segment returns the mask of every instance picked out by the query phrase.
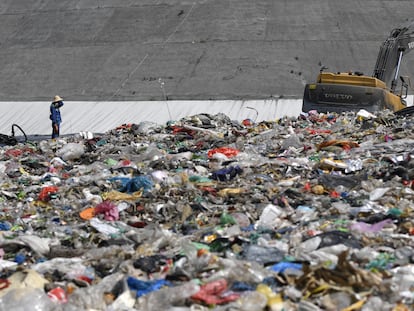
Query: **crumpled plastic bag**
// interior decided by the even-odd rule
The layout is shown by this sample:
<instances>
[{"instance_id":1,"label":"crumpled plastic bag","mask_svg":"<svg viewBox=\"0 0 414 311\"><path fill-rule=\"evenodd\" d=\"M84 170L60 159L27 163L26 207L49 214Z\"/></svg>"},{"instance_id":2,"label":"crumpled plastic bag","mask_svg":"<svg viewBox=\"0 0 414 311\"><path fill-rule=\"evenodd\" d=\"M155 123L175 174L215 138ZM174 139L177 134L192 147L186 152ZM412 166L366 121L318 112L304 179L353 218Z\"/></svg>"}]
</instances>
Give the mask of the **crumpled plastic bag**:
<instances>
[{"instance_id":1,"label":"crumpled plastic bag","mask_svg":"<svg viewBox=\"0 0 414 311\"><path fill-rule=\"evenodd\" d=\"M224 154L227 158L231 158L236 156L239 152L237 149L228 147L219 147L221 148L217 148L209 150L207 154L209 158L213 157L216 153Z\"/></svg>"},{"instance_id":2,"label":"crumpled plastic bag","mask_svg":"<svg viewBox=\"0 0 414 311\"><path fill-rule=\"evenodd\" d=\"M46 284L50 282L44 278L41 274L36 271L30 269L26 269L21 271L17 271L10 276L7 280L10 284L5 288L0 289L0 297L3 296L10 291L16 289L36 288L43 289Z\"/></svg>"},{"instance_id":3,"label":"crumpled plastic bag","mask_svg":"<svg viewBox=\"0 0 414 311\"><path fill-rule=\"evenodd\" d=\"M170 282L163 279L162 279L147 281L140 280L133 277L128 277L127 279L127 283L130 289L136 291L136 297L140 297L149 293L153 291L156 291L160 289L165 286L171 286Z\"/></svg>"},{"instance_id":4,"label":"crumpled plastic bag","mask_svg":"<svg viewBox=\"0 0 414 311\"><path fill-rule=\"evenodd\" d=\"M94 211L95 215L102 214L104 214L104 218L109 221L114 220L118 220L119 218L119 211L117 205L116 205L110 201L106 200L96 206Z\"/></svg>"},{"instance_id":5,"label":"crumpled plastic bag","mask_svg":"<svg viewBox=\"0 0 414 311\"><path fill-rule=\"evenodd\" d=\"M50 250L50 246L49 245L52 239L48 238L44 238L30 234L25 234L27 235L21 235L14 238L10 239L3 235L0 235L0 244L1 246L6 245L13 245L11 244L21 245L29 247L35 252L40 255L43 256L48 254Z\"/></svg>"},{"instance_id":6,"label":"crumpled plastic bag","mask_svg":"<svg viewBox=\"0 0 414 311\"><path fill-rule=\"evenodd\" d=\"M65 161L70 160L75 160L81 158L85 152L84 145L80 143L68 143L61 148L62 149L57 150L56 155L60 157Z\"/></svg>"},{"instance_id":7,"label":"crumpled plastic bag","mask_svg":"<svg viewBox=\"0 0 414 311\"><path fill-rule=\"evenodd\" d=\"M104 234L109 235L116 235L120 233L120 230L117 228L106 223L95 217L91 219L90 218L90 223L92 227L93 227L98 231Z\"/></svg>"},{"instance_id":8,"label":"crumpled plastic bag","mask_svg":"<svg viewBox=\"0 0 414 311\"><path fill-rule=\"evenodd\" d=\"M143 189L144 193L149 191L151 190L153 186L153 182L146 176L139 176L131 178L125 177L115 177L108 179L111 181L117 181L121 182L121 188L117 190L121 191L119 192L133 193Z\"/></svg>"},{"instance_id":9,"label":"crumpled plastic bag","mask_svg":"<svg viewBox=\"0 0 414 311\"><path fill-rule=\"evenodd\" d=\"M358 222L354 223L349 226L351 231L357 231L365 233L370 232L368 233L373 233L381 231L386 225L394 223L393 222L393 220L389 218L374 224L370 224L363 222Z\"/></svg>"}]
</instances>

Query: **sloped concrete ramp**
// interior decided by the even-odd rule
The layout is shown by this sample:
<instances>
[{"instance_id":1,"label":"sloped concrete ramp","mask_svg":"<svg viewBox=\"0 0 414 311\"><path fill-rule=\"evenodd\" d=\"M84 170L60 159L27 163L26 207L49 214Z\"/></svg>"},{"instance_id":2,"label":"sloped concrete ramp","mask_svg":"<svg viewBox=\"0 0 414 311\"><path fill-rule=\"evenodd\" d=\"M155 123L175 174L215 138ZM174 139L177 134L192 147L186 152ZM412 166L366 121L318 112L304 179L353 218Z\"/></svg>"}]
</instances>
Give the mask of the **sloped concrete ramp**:
<instances>
[{"instance_id":1,"label":"sloped concrete ramp","mask_svg":"<svg viewBox=\"0 0 414 311\"><path fill-rule=\"evenodd\" d=\"M334 71L361 71L367 74L372 73L380 45L392 30L414 17L413 1L357 0L254 0L93 0L71 1L41 0L1 0L0 8L0 101L47 101L56 94L72 101L124 101L171 100L235 100L301 97L304 84L315 79L322 64ZM414 55L407 61L410 75L414 73Z\"/></svg>"},{"instance_id":2,"label":"sloped concrete ramp","mask_svg":"<svg viewBox=\"0 0 414 311\"><path fill-rule=\"evenodd\" d=\"M71 1L41 0L1 0L0 5L0 131L5 133L13 123L21 124L30 133L42 134L49 131L48 106L54 95L61 95L67 104L62 110L64 121L61 130L75 132L89 125L91 131L102 131L122 122L137 122L147 117L155 122L165 121L166 103L200 101L210 103L201 112L209 113L208 107L216 107L236 118L249 115L245 108L245 101L271 102L277 105L269 113L265 104L254 103L259 116L275 117L273 111L295 111L289 101L282 110L280 100L301 100L305 83L314 81L321 66L326 66L332 71L361 71L367 74L372 73L380 45L390 32L414 17L414 6L412 0L401 1L371 0L277 0L93 0ZM402 75L414 76L414 55L409 55L404 59ZM178 105L171 108L177 117L194 112L192 106ZM70 102L83 108L71 111ZM217 105L222 101L226 101L225 105ZM136 102L152 104L136 105Z\"/></svg>"}]
</instances>

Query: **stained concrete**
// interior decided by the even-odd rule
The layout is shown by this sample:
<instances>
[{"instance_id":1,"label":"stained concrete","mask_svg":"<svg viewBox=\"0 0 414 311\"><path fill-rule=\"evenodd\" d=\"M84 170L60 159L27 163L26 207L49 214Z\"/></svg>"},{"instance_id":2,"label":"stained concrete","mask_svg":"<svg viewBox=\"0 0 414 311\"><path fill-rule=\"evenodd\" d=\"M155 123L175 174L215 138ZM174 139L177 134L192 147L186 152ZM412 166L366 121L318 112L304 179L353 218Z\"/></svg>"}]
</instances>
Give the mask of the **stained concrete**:
<instances>
[{"instance_id":1,"label":"stained concrete","mask_svg":"<svg viewBox=\"0 0 414 311\"><path fill-rule=\"evenodd\" d=\"M322 64L334 71L361 71L367 74L372 74L380 44L389 34L391 30L414 17L413 1L347 0L151 0L84 0L80 1L54 0L1 0L0 8L0 101L49 101L56 93L70 101L124 101L173 100L220 100L286 98L301 98L305 82L313 82ZM402 74L414 76L414 55L408 54Z\"/></svg>"}]
</instances>

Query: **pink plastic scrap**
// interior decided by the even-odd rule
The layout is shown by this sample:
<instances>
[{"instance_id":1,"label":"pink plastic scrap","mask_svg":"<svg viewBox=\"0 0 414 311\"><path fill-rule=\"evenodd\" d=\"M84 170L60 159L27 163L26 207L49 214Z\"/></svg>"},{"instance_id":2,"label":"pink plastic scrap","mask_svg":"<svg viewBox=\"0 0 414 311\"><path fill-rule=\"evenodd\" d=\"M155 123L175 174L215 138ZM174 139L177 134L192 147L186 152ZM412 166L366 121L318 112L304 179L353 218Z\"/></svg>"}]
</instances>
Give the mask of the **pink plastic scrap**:
<instances>
[{"instance_id":1,"label":"pink plastic scrap","mask_svg":"<svg viewBox=\"0 0 414 311\"><path fill-rule=\"evenodd\" d=\"M110 221L118 220L119 218L119 211L117 206L113 203L107 200L99 204L95 207L95 215L102 214L104 214L104 219Z\"/></svg>"},{"instance_id":2,"label":"pink plastic scrap","mask_svg":"<svg viewBox=\"0 0 414 311\"><path fill-rule=\"evenodd\" d=\"M350 230L354 231L358 231L364 233L373 233L381 231L386 225L393 223L392 219L386 219L374 224L370 224L363 222L358 222L354 223L349 226Z\"/></svg>"},{"instance_id":3,"label":"pink plastic scrap","mask_svg":"<svg viewBox=\"0 0 414 311\"><path fill-rule=\"evenodd\" d=\"M211 305L222 304L230 302L239 299L240 295L230 291L227 291L228 285L226 279L221 279L214 281L201 286L200 291L190 297L195 300L201 301L207 304Z\"/></svg>"}]
</instances>

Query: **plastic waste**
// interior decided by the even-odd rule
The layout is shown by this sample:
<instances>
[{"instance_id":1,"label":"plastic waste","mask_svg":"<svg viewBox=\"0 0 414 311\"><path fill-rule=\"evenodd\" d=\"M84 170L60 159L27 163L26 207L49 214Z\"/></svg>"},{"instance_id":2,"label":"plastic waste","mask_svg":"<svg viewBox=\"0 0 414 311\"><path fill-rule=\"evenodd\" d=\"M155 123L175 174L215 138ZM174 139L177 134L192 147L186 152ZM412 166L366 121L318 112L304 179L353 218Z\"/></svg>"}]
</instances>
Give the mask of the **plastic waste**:
<instances>
[{"instance_id":1,"label":"plastic waste","mask_svg":"<svg viewBox=\"0 0 414 311\"><path fill-rule=\"evenodd\" d=\"M163 279L147 281L140 280L133 277L128 277L127 279L127 283L130 289L134 291L136 291L136 297L140 297L154 291L160 290L162 287L171 285L171 283Z\"/></svg>"},{"instance_id":2,"label":"plastic waste","mask_svg":"<svg viewBox=\"0 0 414 311\"><path fill-rule=\"evenodd\" d=\"M283 310L284 308L283 298L282 298L281 294L275 293L274 293L270 287L264 284L259 284L256 289L259 293L263 294L267 299L267 306L270 310L274 311L279 310Z\"/></svg>"},{"instance_id":3,"label":"plastic waste","mask_svg":"<svg viewBox=\"0 0 414 311\"><path fill-rule=\"evenodd\" d=\"M104 219L109 221L114 220L118 220L119 218L119 213L118 206L112 202L107 200L106 200L97 205L94 210L94 215L104 214Z\"/></svg>"},{"instance_id":4,"label":"plastic waste","mask_svg":"<svg viewBox=\"0 0 414 311\"><path fill-rule=\"evenodd\" d=\"M56 304L48 296L43 289L35 288L19 288L13 289L9 291L4 295L0 297L0 310L20 311L33 310L45 311L54 310Z\"/></svg>"},{"instance_id":5,"label":"plastic waste","mask_svg":"<svg viewBox=\"0 0 414 311\"><path fill-rule=\"evenodd\" d=\"M54 289L50 290L47 294L50 299L54 302L63 304L68 302L68 298L67 294L63 288L59 287L55 287Z\"/></svg>"},{"instance_id":6,"label":"plastic waste","mask_svg":"<svg viewBox=\"0 0 414 311\"><path fill-rule=\"evenodd\" d=\"M237 310L246 311L264 311L267 305L267 299L266 295L257 291L253 290L242 294L238 300L234 303L235 307Z\"/></svg>"},{"instance_id":7,"label":"plastic waste","mask_svg":"<svg viewBox=\"0 0 414 311\"><path fill-rule=\"evenodd\" d=\"M125 291L117 297L107 308L107 311L127 310L131 310L134 306L136 301L136 298L132 295L131 291Z\"/></svg>"},{"instance_id":8,"label":"plastic waste","mask_svg":"<svg viewBox=\"0 0 414 311\"><path fill-rule=\"evenodd\" d=\"M88 131L81 131L80 133L79 131L79 136L84 139L88 139L89 140L94 138L94 137L93 133L92 133Z\"/></svg>"},{"instance_id":9,"label":"plastic waste","mask_svg":"<svg viewBox=\"0 0 414 311\"><path fill-rule=\"evenodd\" d=\"M239 294L232 292L228 290L228 285L226 279L219 279L200 286L200 290L196 293L191 296L191 298L197 301L200 301L206 304L211 305L222 304L237 300L240 296Z\"/></svg>"},{"instance_id":10,"label":"plastic waste","mask_svg":"<svg viewBox=\"0 0 414 311\"><path fill-rule=\"evenodd\" d=\"M250 261L258 262L266 266L267 265L282 261L284 259L285 253L277 248L271 247L265 247L252 244L252 245L245 246L242 253L243 259Z\"/></svg>"},{"instance_id":11,"label":"plastic waste","mask_svg":"<svg viewBox=\"0 0 414 311\"><path fill-rule=\"evenodd\" d=\"M239 152L239 150L229 147L219 147L221 148L217 148L209 150L207 154L209 158L213 157L214 154L219 153L224 155L228 158L231 158L236 156Z\"/></svg>"},{"instance_id":12,"label":"plastic waste","mask_svg":"<svg viewBox=\"0 0 414 311\"><path fill-rule=\"evenodd\" d=\"M392 219L386 219L384 220L374 224L368 224L364 222L358 222L354 223L349 226L350 230L353 231L365 233L375 233L380 231L386 226L393 223Z\"/></svg>"},{"instance_id":13,"label":"plastic waste","mask_svg":"<svg viewBox=\"0 0 414 311\"><path fill-rule=\"evenodd\" d=\"M159 290L151 292L148 296L148 299L145 306L146 310L150 311L161 310L180 310L180 307L185 308L187 304L187 301L191 299L191 297L200 291L200 286L194 281L190 281L176 286L172 286L164 287Z\"/></svg>"},{"instance_id":14,"label":"plastic waste","mask_svg":"<svg viewBox=\"0 0 414 311\"><path fill-rule=\"evenodd\" d=\"M56 186L45 186L47 187L43 187L40 192L39 195L38 199L41 201L45 201L45 202L49 201L54 198L55 198L57 193L58 193L59 188Z\"/></svg>"},{"instance_id":15,"label":"plastic waste","mask_svg":"<svg viewBox=\"0 0 414 311\"><path fill-rule=\"evenodd\" d=\"M114 182L120 182L121 186L118 190L121 192L133 193L142 190L145 192L147 192L151 190L153 186L153 183L150 178L149 178L145 176L138 176L136 177L131 178L125 177L113 177L109 179L109 181Z\"/></svg>"},{"instance_id":16,"label":"plastic waste","mask_svg":"<svg viewBox=\"0 0 414 311\"><path fill-rule=\"evenodd\" d=\"M98 218L97 217L93 217L89 221L92 227L93 227L98 231L102 233L110 236L119 234L121 232L119 228L116 227L106 223L102 221Z\"/></svg>"},{"instance_id":17,"label":"plastic waste","mask_svg":"<svg viewBox=\"0 0 414 311\"><path fill-rule=\"evenodd\" d=\"M281 273L283 274L287 269L300 270L302 269L302 265L301 263L285 262L280 262L276 264L271 266L269 269L277 273Z\"/></svg>"},{"instance_id":18,"label":"plastic waste","mask_svg":"<svg viewBox=\"0 0 414 311\"><path fill-rule=\"evenodd\" d=\"M268 204L263 210L261 215L256 224L258 227L262 227L272 229L276 227L279 222L281 217L284 213L280 208L274 205L270 204Z\"/></svg>"},{"instance_id":19,"label":"plastic waste","mask_svg":"<svg viewBox=\"0 0 414 311\"><path fill-rule=\"evenodd\" d=\"M63 146L63 147L56 151L56 155L60 157L65 161L72 161L78 159L85 153L84 146L82 143L68 143Z\"/></svg>"},{"instance_id":20,"label":"plastic waste","mask_svg":"<svg viewBox=\"0 0 414 311\"><path fill-rule=\"evenodd\" d=\"M414 229L412 202L414 198L414 161L408 148L414 144L412 131L413 117L393 118L381 111L392 122L385 124L379 119L359 120L355 113L331 114L308 113L300 117L244 124L220 114L216 116L203 114L168 122L166 126L126 124L90 139L76 135L0 149L0 309L17 307L23 299L11 297L11 290L25 291L33 307L43 303L42 309L48 310L50 302L54 310L168 310L173 311L218 310L336 310L411 310L413 303L412 295L414 251L412 240ZM73 142L83 149L83 155L63 157ZM39 295L31 293L33 287L40 289ZM10 302L2 299L10 293Z\"/></svg>"}]
</instances>

